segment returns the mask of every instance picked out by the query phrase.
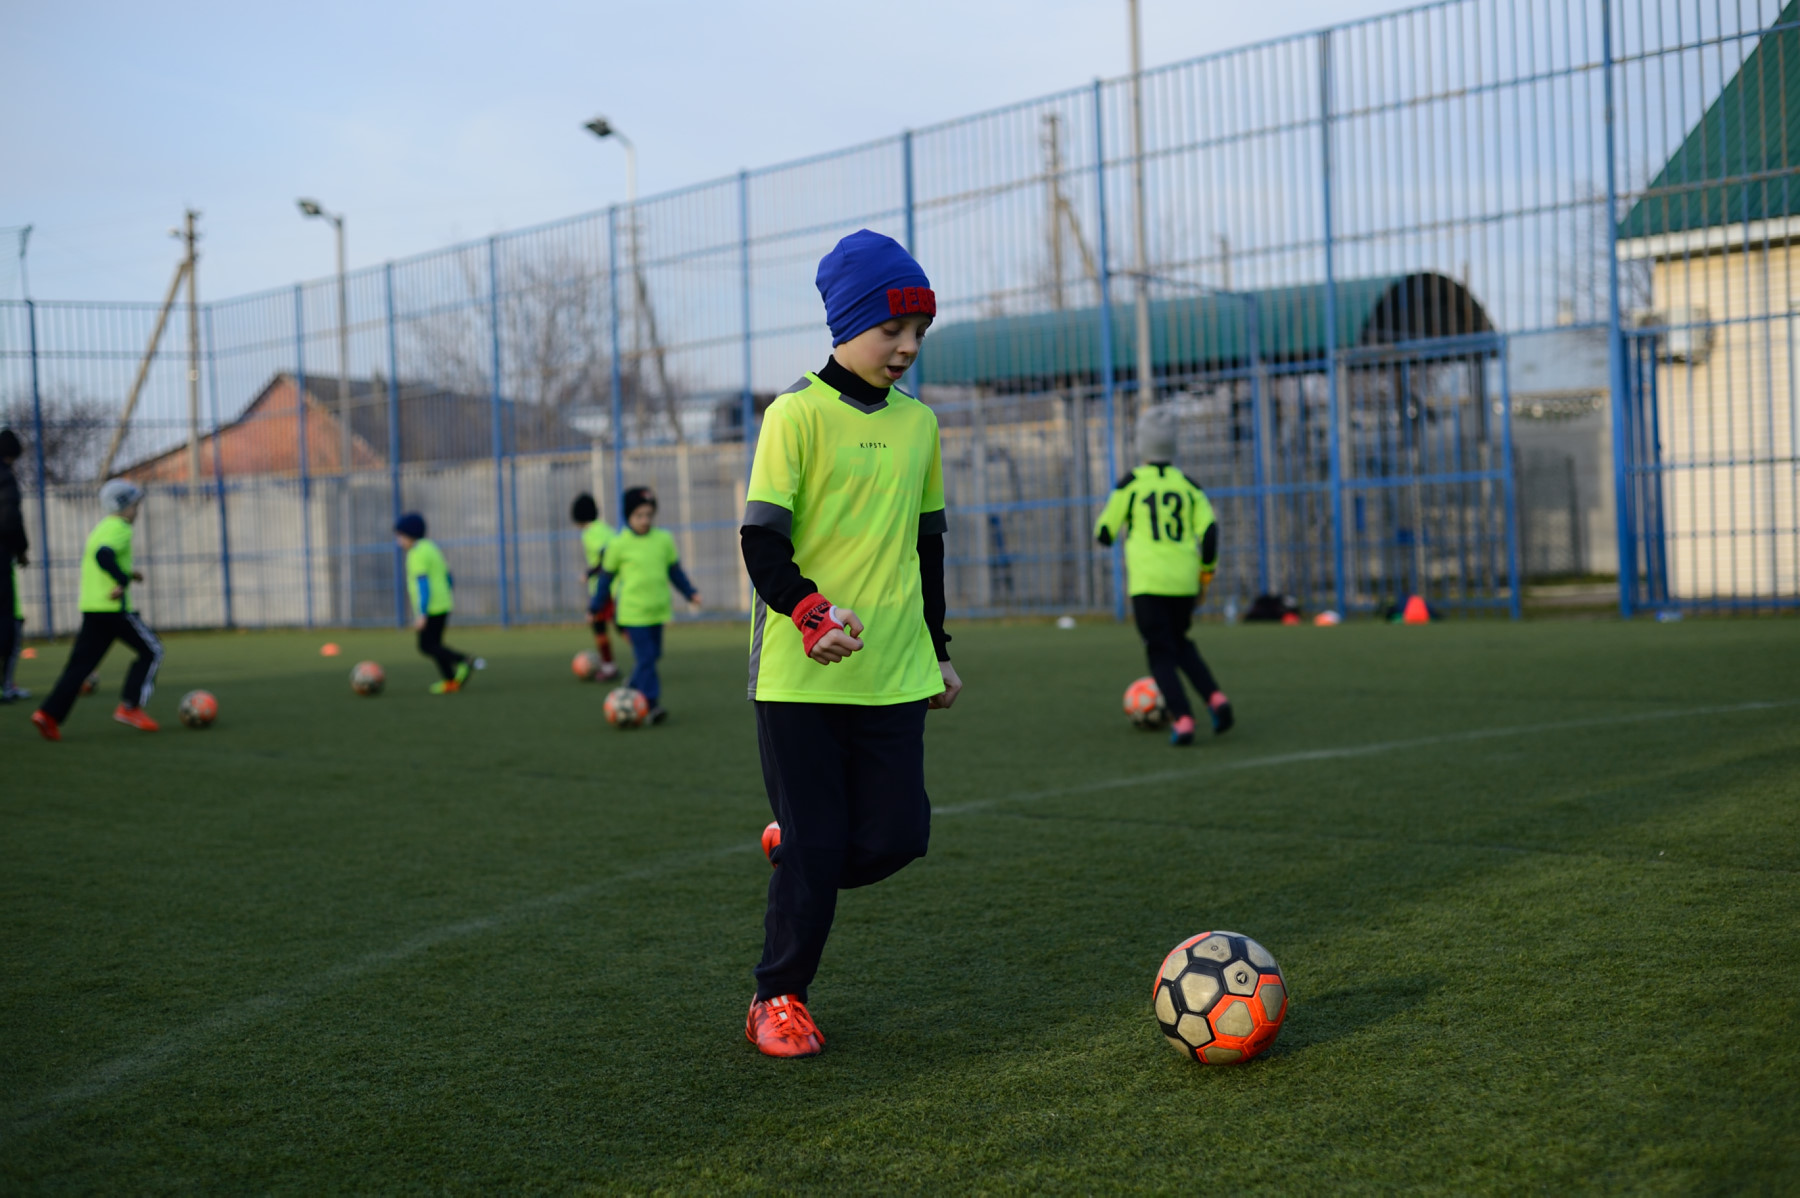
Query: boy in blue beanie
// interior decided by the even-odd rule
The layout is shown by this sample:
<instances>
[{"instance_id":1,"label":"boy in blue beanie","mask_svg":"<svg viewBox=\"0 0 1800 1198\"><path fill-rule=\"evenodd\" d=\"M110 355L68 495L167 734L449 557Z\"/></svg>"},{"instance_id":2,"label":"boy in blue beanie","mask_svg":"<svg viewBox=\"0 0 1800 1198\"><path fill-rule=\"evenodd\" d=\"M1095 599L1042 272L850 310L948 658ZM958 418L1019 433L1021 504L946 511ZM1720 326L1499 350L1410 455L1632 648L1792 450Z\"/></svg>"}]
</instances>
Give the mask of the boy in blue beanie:
<instances>
[{"instance_id":1,"label":"boy in blue beanie","mask_svg":"<svg viewBox=\"0 0 1800 1198\"><path fill-rule=\"evenodd\" d=\"M453 579L441 550L426 535L426 524L421 514L415 512L403 515L394 526L397 542L405 551L405 574L415 613L414 625L419 652L434 661L442 677L428 688L432 694L455 694L466 685L472 675L471 663L467 657L443 644L444 630L453 607Z\"/></svg>"},{"instance_id":2,"label":"boy in blue beanie","mask_svg":"<svg viewBox=\"0 0 1800 1198\"><path fill-rule=\"evenodd\" d=\"M755 591L749 670L765 785L775 817L762 839L773 868L765 917L765 943L745 1034L764 1054L779 1057L815 1056L825 1043L805 1004L833 920L838 891L880 881L926 853L930 815L922 769L926 709L951 707L962 686L946 650L943 534L947 531L937 419L928 407L893 386L913 364L937 304L920 264L894 240L863 229L843 239L820 263L817 278L834 347L823 368L802 378L769 406L757 444L740 541Z\"/></svg>"}]
</instances>

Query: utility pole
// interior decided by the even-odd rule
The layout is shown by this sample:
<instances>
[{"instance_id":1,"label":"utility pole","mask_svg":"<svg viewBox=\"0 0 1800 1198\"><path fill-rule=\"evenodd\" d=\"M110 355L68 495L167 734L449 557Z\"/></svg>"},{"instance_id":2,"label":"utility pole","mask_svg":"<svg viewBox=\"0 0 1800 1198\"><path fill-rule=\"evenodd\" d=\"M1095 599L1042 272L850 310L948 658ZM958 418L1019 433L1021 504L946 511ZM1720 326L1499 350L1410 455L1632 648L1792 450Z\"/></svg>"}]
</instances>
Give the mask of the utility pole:
<instances>
[{"instance_id":1,"label":"utility pole","mask_svg":"<svg viewBox=\"0 0 1800 1198\"><path fill-rule=\"evenodd\" d=\"M1131 77L1136 289L1135 298L1136 350L1138 384L1135 411L1143 412L1155 401L1155 391L1148 293L1150 278L1147 245L1147 211L1142 90L1140 0L1128 0ZM1124 432L1127 462L1135 462L1135 423L1132 410L1128 409Z\"/></svg>"},{"instance_id":2,"label":"utility pole","mask_svg":"<svg viewBox=\"0 0 1800 1198\"><path fill-rule=\"evenodd\" d=\"M189 365L188 370L189 418L188 453L190 491L198 488L200 475L199 424L200 416L200 333L197 294L197 238L196 223L200 214L195 210L186 210L182 235L186 250L186 268Z\"/></svg>"},{"instance_id":3,"label":"utility pole","mask_svg":"<svg viewBox=\"0 0 1800 1198\"><path fill-rule=\"evenodd\" d=\"M26 301L30 300L27 258L27 250L30 236L35 226L28 224L18 228L18 256L21 286L21 298Z\"/></svg>"},{"instance_id":4,"label":"utility pole","mask_svg":"<svg viewBox=\"0 0 1800 1198\"><path fill-rule=\"evenodd\" d=\"M1061 123L1059 114L1051 111L1043 117L1043 140L1047 178L1048 224L1051 271L1051 300L1053 310L1062 311L1066 306L1064 278L1063 198L1061 192Z\"/></svg>"}]
</instances>

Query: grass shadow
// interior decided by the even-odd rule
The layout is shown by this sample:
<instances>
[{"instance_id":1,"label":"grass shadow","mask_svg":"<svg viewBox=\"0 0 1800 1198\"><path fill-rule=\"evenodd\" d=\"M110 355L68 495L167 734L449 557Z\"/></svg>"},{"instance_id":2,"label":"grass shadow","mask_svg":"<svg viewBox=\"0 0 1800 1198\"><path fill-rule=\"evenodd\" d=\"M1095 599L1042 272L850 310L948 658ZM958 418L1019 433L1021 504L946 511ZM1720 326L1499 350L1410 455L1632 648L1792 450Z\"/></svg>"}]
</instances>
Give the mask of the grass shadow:
<instances>
[{"instance_id":1,"label":"grass shadow","mask_svg":"<svg viewBox=\"0 0 1800 1198\"><path fill-rule=\"evenodd\" d=\"M1270 1054L1283 1054L1326 1045L1388 1021L1420 1007L1444 982L1435 974L1416 974L1408 976L1378 978L1359 985L1340 987L1315 996L1303 995L1292 1001L1281 1037Z\"/></svg>"}]
</instances>

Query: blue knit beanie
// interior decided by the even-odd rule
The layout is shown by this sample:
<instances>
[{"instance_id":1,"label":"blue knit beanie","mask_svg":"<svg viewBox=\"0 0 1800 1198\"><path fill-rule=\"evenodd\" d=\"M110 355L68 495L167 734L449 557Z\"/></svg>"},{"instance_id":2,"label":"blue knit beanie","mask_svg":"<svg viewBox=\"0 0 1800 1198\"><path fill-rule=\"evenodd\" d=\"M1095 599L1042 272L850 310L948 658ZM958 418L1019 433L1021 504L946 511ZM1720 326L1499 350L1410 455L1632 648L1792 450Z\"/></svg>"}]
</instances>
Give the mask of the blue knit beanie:
<instances>
[{"instance_id":1,"label":"blue knit beanie","mask_svg":"<svg viewBox=\"0 0 1800 1198\"><path fill-rule=\"evenodd\" d=\"M394 526L394 531L399 534L416 540L425 538L426 532L426 525L423 517L418 512L403 514L396 522Z\"/></svg>"},{"instance_id":2,"label":"blue knit beanie","mask_svg":"<svg viewBox=\"0 0 1800 1198\"><path fill-rule=\"evenodd\" d=\"M889 237L864 229L843 238L820 262L815 282L823 298L834 347L896 316L918 313L936 315L935 295L921 266L904 247Z\"/></svg>"}]
</instances>

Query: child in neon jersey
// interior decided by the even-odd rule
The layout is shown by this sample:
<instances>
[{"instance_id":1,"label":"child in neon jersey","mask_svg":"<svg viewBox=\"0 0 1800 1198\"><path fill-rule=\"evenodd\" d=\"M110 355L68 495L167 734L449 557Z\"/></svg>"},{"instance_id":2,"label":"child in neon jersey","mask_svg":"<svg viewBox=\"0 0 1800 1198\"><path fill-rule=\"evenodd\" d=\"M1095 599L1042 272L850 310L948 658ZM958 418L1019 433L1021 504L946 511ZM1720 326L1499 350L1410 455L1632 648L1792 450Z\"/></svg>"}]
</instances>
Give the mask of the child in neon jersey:
<instances>
[{"instance_id":1,"label":"child in neon jersey","mask_svg":"<svg viewBox=\"0 0 1800 1198\"><path fill-rule=\"evenodd\" d=\"M608 626L614 617L616 609L613 595L599 586L602 555L607 544L616 534L614 529L600 518L597 503L591 494L584 492L575 497L571 509L571 519L578 526L587 568L586 575L589 592L588 615L596 649L601 660L600 679L609 680L618 677L618 668L614 661Z\"/></svg>"},{"instance_id":2,"label":"child in neon jersey","mask_svg":"<svg viewBox=\"0 0 1800 1198\"><path fill-rule=\"evenodd\" d=\"M745 1033L761 1052L776 1057L811 1057L825 1044L805 1005L832 923L838 891L881 881L926 852L931 814L922 771L926 709L951 707L963 685L949 659L944 625L944 495L937 419L932 410L894 386L911 366L936 309L935 296L920 265L894 240L863 229L843 239L821 262L817 274L834 353L818 372L804 377L768 407L757 445L740 538L754 591L749 690L755 709L764 780L775 818L763 837L773 869L765 918L765 944Z\"/></svg>"},{"instance_id":3,"label":"child in neon jersey","mask_svg":"<svg viewBox=\"0 0 1800 1198\"><path fill-rule=\"evenodd\" d=\"M444 644L444 630L454 606L453 579L443 554L435 542L427 538L425 520L418 512L404 514L394 525L396 540L405 552L405 573L415 613L414 625L419 653L432 659L441 677L429 687L430 693L439 695L459 692L471 680L473 668L480 665Z\"/></svg>"},{"instance_id":4,"label":"child in neon jersey","mask_svg":"<svg viewBox=\"0 0 1800 1198\"><path fill-rule=\"evenodd\" d=\"M626 523L605 547L597 582L603 593L616 594L617 620L632 645L635 667L627 685L639 691L649 703L648 722L654 726L666 720L669 712L660 704L661 692L657 664L662 652L664 626L672 619L671 587L679 591L697 609L703 600L681 567L676 543L667 530L653 527L658 504L653 490L647 486L626 489L621 504Z\"/></svg>"}]
</instances>

